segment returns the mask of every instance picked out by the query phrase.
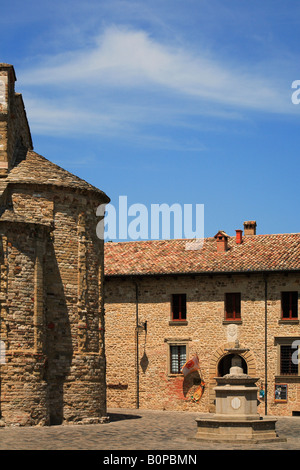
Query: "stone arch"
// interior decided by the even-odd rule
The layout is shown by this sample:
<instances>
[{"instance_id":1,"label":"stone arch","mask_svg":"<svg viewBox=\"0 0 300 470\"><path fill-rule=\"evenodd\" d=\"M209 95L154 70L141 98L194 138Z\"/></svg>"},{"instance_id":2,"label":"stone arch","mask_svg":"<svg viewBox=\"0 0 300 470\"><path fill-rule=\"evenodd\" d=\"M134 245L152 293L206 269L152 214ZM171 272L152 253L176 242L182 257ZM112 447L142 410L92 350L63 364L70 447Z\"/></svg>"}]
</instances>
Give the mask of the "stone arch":
<instances>
[{"instance_id":1,"label":"stone arch","mask_svg":"<svg viewBox=\"0 0 300 470\"><path fill-rule=\"evenodd\" d=\"M213 354L210 361L209 368L209 382L208 386L209 392L209 412L215 412L215 393L214 388L217 384L215 378L218 374L218 365L221 359L230 353L225 349L232 347L232 343L226 343L218 348ZM248 370L248 375L256 378L256 362L253 354L251 350L244 352L239 355L245 360ZM246 347L241 344L240 345L241 348Z\"/></svg>"}]
</instances>

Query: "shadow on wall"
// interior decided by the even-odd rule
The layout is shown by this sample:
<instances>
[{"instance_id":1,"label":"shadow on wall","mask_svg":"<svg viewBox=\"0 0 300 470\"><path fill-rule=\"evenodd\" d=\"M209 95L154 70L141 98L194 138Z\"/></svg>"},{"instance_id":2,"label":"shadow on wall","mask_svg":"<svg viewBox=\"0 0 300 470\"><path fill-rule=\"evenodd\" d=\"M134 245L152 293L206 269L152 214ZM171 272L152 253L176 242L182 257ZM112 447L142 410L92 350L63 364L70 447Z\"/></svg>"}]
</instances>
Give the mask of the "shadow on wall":
<instances>
[{"instance_id":1,"label":"shadow on wall","mask_svg":"<svg viewBox=\"0 0 300 470\"><path fill-rule=\"evenodd\" d=\"M195 388L196 390L201 384L202 379L198 371L196 371L186 376L188 377L184 377L183 384L183 394L185 398L191 394L191 391L195 392Z\"/></svg>"},{"instance_id":2,"label":"shadow on wall","mask_svg":"<svg viewBox=\"0 0 300 470\"><path fill-rule=\"evenodd\" d=\"M69 311L66 301L66 297L54 248L52 241L48 242L45 262L46 270L45 276L46 292L46 344L47 366L44 377L47 383L48 393L48 405L50 425L58 425L62 424L64 416L64 398L63 393L66 376L69 374L73 353L70 322Z\"/></svg>"},{"instance_id":3,"label":"shadow on wall","mask_svg":"<svg viewBox=\"0 0 300 470\"><path fill-rule=\"evenodd\" d=\"M140 361L140 365L143 372L144 373L145 373L148 367L149 363L148 357L145 351L144 352L144 353Z\"/></svg>"}]
</instances>

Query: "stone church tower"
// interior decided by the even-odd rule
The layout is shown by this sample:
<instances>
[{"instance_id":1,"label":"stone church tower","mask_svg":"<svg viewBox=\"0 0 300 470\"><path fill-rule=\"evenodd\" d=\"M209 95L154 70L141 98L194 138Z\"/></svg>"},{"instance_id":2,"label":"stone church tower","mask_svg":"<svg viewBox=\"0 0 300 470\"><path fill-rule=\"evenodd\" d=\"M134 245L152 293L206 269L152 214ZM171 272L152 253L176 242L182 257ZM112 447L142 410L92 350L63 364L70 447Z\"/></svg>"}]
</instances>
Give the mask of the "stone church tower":
<instances>
[{"instance_id":1,"label":"stone church tower","mask_svg":"<svg viewBox=\"0 0 300 470\"><path fill-rule=\"evenodd\" d=\"M82 422L101 422L106 415L103 286L103 241L98 238L95 230L99 220L96 216L96 207L110 202L105 193L59 167L33 151L31 136L21 95L15 92L15 73L12 65L0 64L0 266L1 272L0 311L1 353L0 376L0 424L43 425Z\"/></svg>"}]
</instances>

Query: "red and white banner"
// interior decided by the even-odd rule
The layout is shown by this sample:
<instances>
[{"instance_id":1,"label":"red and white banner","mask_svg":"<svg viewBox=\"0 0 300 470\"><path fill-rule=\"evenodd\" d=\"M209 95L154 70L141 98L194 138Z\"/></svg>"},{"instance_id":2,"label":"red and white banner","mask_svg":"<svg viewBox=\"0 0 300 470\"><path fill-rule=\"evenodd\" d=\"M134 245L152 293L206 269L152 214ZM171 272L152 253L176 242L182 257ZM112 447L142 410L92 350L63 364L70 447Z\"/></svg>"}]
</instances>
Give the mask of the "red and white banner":
<instances>
[{"instance_id":1,"label":"red and white banner","mask_svg":"<svg viewBox=\"0 0 300 470\"><path fill-rule=\"evenodd\" d=\"M189 374L195 371L200 369L199 364L199 359L197 355L194 355L192 358L185 363L181 370L182 374L186 377Z\"/></svg>"}]
</instances>

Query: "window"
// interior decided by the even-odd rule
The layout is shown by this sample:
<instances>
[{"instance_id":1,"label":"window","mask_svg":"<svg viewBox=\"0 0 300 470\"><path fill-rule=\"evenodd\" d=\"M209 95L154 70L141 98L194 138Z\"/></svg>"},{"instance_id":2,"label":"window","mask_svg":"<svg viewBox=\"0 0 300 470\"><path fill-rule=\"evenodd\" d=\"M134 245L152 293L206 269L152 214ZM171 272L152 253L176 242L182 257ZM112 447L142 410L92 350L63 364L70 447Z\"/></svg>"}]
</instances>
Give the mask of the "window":
<instances>
[{"instance_id":1,"label":"window","mask_svg":"<svg viewBox=\"0 0 300 470\"><path fill-rule=\"evenodd\" d=\"M289 376L291 379L300 377L300 369L299 365L300 355L300 336L296 337L276 337L274 338L277 349L277 361L276 376Z\"/></svg>"},{"instance_id":2,"label":"window","mask_svg":"<svg viewBox=\"0 0 300 470\"><path fill-rule=\"evenodd\" d=\"M175 321L185 321L186 319L186 294L173 294L172 297L172 320Z\"/></svg>"},{"instance_id":3,"label":"window","mask_svg":"<svg viewBox=\"0 0 300 470\"><path fill-rule=\"evenodd\" d=\"M226 293L225 298L225 319L228 320L240 320L241 318L241 294L239 293Z\"/></svg>"},{"instance_id":4,"label":"window","mask_svg":"<svg viewBox=\"0 0 300 470\"><path fill-rule=\"evenodd\" d=\"M173 374L179 374L186 361L186 345L170 345L170 373Z\"/></svg>"},{"instance_id":5,"label":"window","mask_svg":"<svg viewBox=\"0 0 300 470\"><path fill-rule=\"evenodd\" d=\"M289 345L281 345L280 350L280 375L298 375L298 357L297 359L298 353L297 348L293 347L293 343Z\"/></svg>"},{"instance_id":6,"label":"window","mask_svg":"<svg viewBox=\"0 0 300 470\"><path fill-rule=\"evenodd\" d=\"M282 292L281 303L282 320L283 319L291 320L293 319L297 319L298 317L298 293L297 291L295 292Z\"/></svg>"}]
</instances>

